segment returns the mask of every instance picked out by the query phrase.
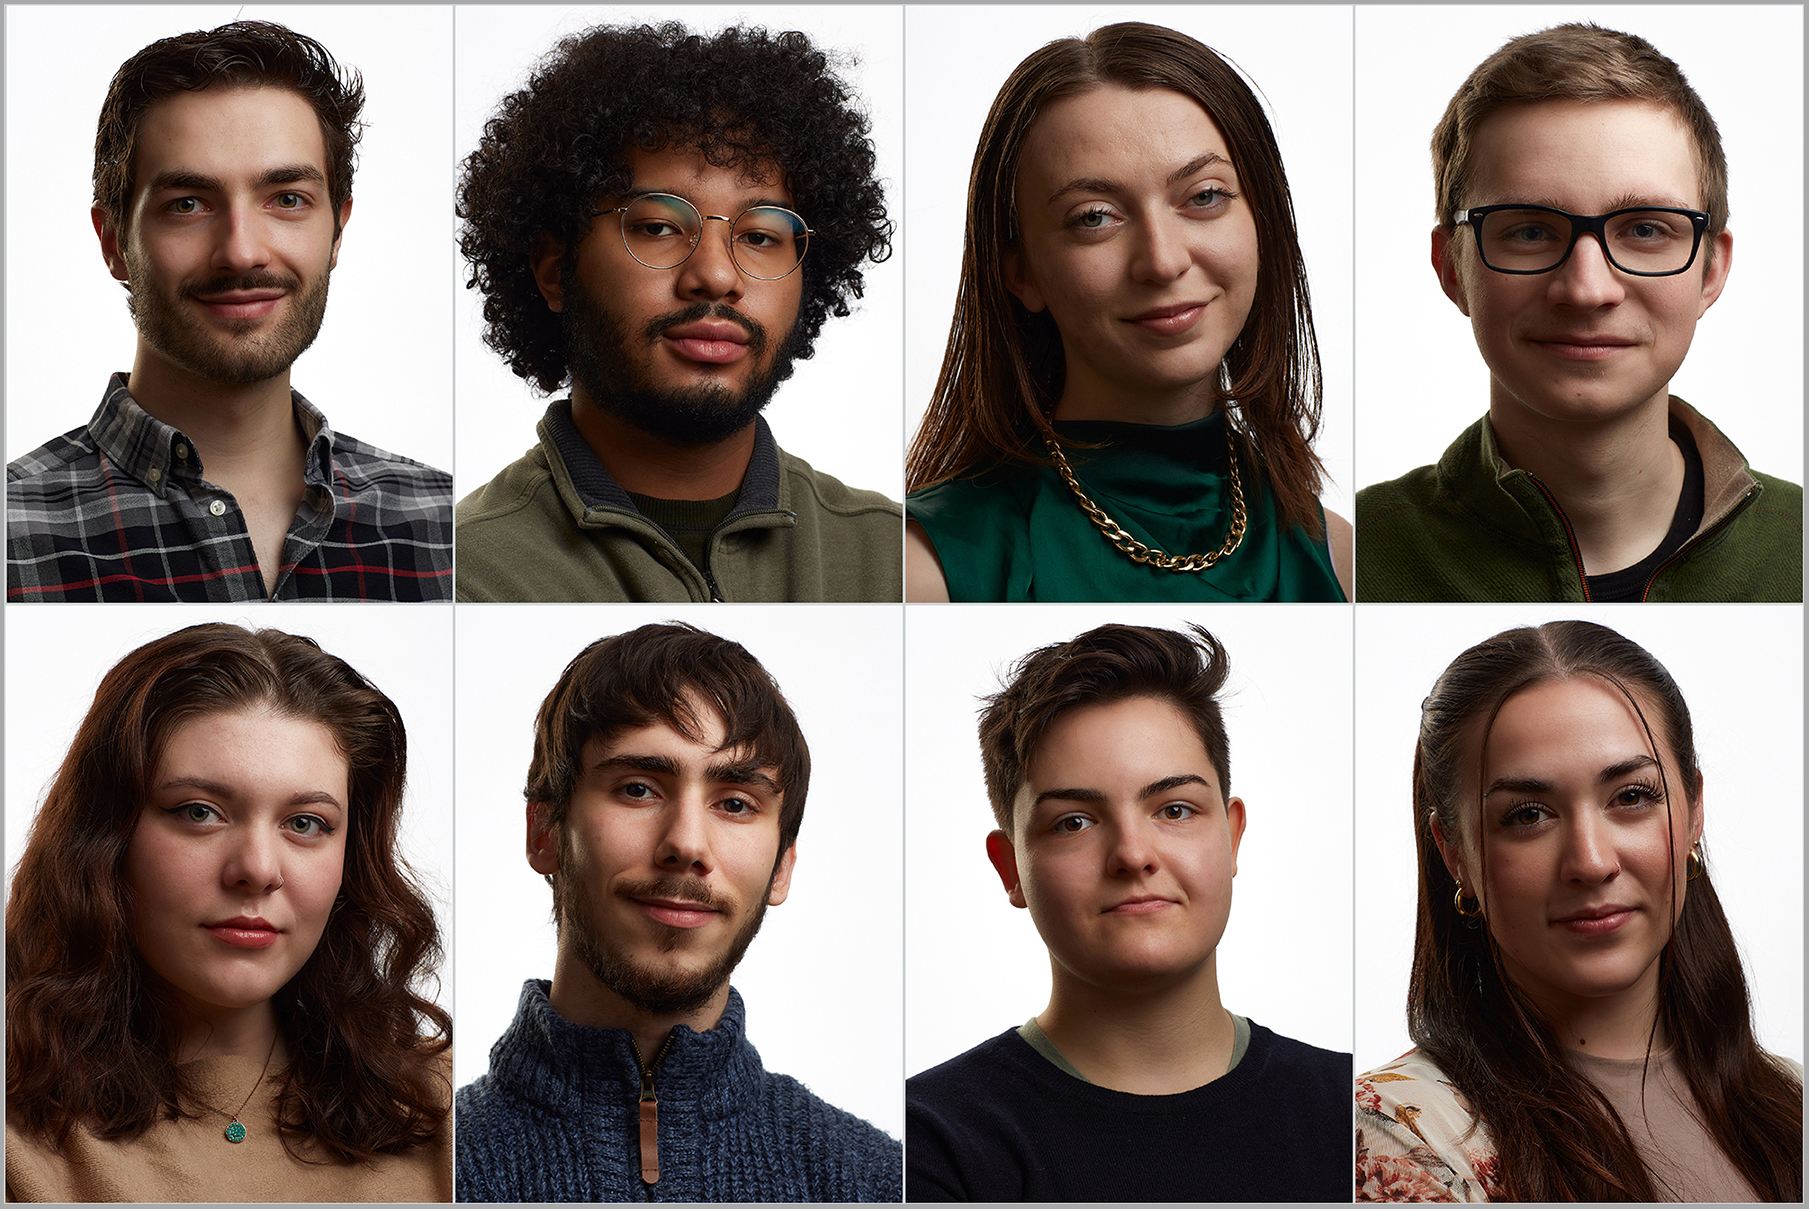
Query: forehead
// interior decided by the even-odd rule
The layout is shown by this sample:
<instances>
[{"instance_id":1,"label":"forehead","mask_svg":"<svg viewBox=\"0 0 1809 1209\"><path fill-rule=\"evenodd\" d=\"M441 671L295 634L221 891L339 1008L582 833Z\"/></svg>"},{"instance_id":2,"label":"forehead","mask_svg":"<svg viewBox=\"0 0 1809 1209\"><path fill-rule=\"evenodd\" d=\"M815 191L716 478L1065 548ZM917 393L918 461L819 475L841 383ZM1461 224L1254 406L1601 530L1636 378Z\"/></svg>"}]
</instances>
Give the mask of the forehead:
<instances>
[{"instance_id":1,"label":"forehead","mask_svg":"<svg viewBox=\"0 0 1809 1209\"><path fill-rule=\"evenodd\" d=\"M1698 208L1701 204L1693 140L1678 114L1671 109L1643 101L1584 101L1560 100L1511 105L1489 116L1478 129L1474 139L1467 205L1519 202L1552 204L1573 212L1596 213L1626 205L1646 203Z\"/></svg>"},{"instance_id":2,"label":"forehead","mask_svg":"<svg viewBox=\"0 0 1809 1209\"><path fill-rule=\"evenodd\" d=\"M1109 793L1134 790L1171 775L1193 773L1217 786L1220 780L1200 737L1187 715L1168 700L1144 696L1109 703L1080 705L1065 710L1048 726L1028 762L1025 787L1032 799L1039 793L1055 788L1094 789Z\"/></svg>"},{"instance_id":3,"label":"forehead","mask_svg":"<svg viewBox=\"0 0 1809 1209\"><path fill-rule=\"evenodd\" d=\"M178 171L215 177L224 181L256 175L269 168L304 163L316 167L325 177L327 170L324 138L312 106L296 92L271 87L217 88L177 92L152 104L143 115L134 150L135 190L162 173Z\"/></svg>"},{"instance_id":4,"label":"forehead","mask_svg":"<svg viewBox=\"0 0 1809 1209\"><path fill-rule=\"evenodd\" d=\"M1602 769L1641 754L1658 757L1632 702L1617 687L1592 675L1544 682L1516 693L1504 703L1489 730L1481 775L1485 781L1502 775L1535 776L1541 779L1585 779L1591 782ZM1639 706L1656 730L1657 720L1650 706L1643 702Z\"/></svg>"},{"instance_id":5,"label":"forehead","mask_svg":"<svg viewBox=\"0 0 1809 1209\"><path fill-rule=\"evenodd\" d=\"M1149 176L1164 182L1169 174L1203 155L1214 153L1230 164L1232 152L1218 125L1201 105L1185 94L1169 89L1131 89L1115 84L1106 84L1044 106L1026 137L1020 168L1020 182L1028 177L1060 184L1079 176L1136 177Z\"/></svg>"},{"instance_id":6,"label":"forehead","mask_svg":"<svg viewBox=\"0 0 1809 1209\"><path fill-rule=\"evenodd\" d=\"M673 193L694 201L706 198L730 198L740 201L767 201L790 205L792 200L783 172L776 160L763 159L735 167L712 165L699 148L669 146L656 151L631 146L624 157L634 189Z\"/></svg>"}]
</instances>

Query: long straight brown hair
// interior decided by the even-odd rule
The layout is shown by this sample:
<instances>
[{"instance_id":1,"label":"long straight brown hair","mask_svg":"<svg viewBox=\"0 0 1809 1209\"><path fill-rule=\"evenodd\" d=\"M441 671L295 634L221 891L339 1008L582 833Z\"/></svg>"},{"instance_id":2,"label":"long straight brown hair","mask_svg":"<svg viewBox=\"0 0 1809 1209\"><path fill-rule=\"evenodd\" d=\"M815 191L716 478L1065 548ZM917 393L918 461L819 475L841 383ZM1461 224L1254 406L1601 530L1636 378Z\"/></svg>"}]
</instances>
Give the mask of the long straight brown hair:
<instances>
[{"instance_id":1,"label":"long straight brown hair","mask_svg":"<svg viewBox=\"0 0 1809 1209\"><path fill-rule=\"evenodd\" d=\"M1655 1201L1666 1191L1638 1153L1624 1122L1602 1094L1564 1059L1564 1047L1532 1001L1505 974L1485 915L1481 926L1453 910L1454 883L1430 831L1435 815L1448 836L1461 835L1481 784L1465 772L1467 745L1480 727L1484 738L1505 701L1529 686L1589 676L1618 690L1635 710L1656 754L1667 811L1678 794L1693 809L1699 798L1701 778L1688 708L1668 671L1645 649L1604 626L1572 620L1503 632L1463 653L1442 674L1424 703L1414 766L1413 810L1420 869L1418 912L1408 1011L1410 1036L1472 1104L1498 1150L1503 1199L1522 1201ZM1706 868L1689 886L1671 938L1660 955L1659 1018L1696 1102L1696 1116L1736 1168L1766 1201L1800 1201L1802 1180L1802 1086L1756 1045L1747 988L1733 936ZM1678 784L1665 770L1668 756Z\"/></svg>"},{"instance_id":2,"label":"long straight brown hair","mask_svg":"<svg viewBox=\"0 0 1809 1209\"><path fill-rule=\"evenodd\" d=\"M1167 89L1188 96L1206 109L1224 135L1255 220L1259 254L1258 284L1250 316L1223 361L1219 393L1239 438L1240 458L1260 464L1283 521L1317 536L1323 465L1311 445L1318 432L1323 384L1290 191L1275 136L1258 99L1237 71L1209 47L1174 29L1127 21L1048 44L1021 62L1004 84L987 116L971 172L961 279L945 357L934 394L907 457L907 489L912 491L1005 461L1049 465L1044 441L1075 445L1054 432L1050 418L1066 377L1060 334L1048 313L1030 313L1004 286L1004 255L1016 246L1015 188L1024 140L1046 105L1111 83L1135 90Z\"/></svg>"},{"instance_id":3,"label":"long straight brown hair","mask_svg":"<svg viewBox=\"0 0 1809 1209\"><path fill-rule=\"evenodd\" d=\"M131 896L123 875L128 848L165 745L178 727L208 715L260 707L318 723L332 734L348 765L350 803L341 896L311 957L272 1002L291 1060L281 1079L276 1109L285 1148L349 1163L425 1144L446 1127L451 1088L435 1060L450 1044L450 1016L414 986L436 972L442 948L432 911L396 849L406 767L406 735L396 706L360 674L306 637L215 623L188 627L137 648L106 674L32 826L5 911L7 1111L27 1129L61 1147L78 1124L109 1141L137 1138L158 1120L197 1115L199 1105L175 1060L175 1012L131 939Z\"/></svg>"}]
</instances>

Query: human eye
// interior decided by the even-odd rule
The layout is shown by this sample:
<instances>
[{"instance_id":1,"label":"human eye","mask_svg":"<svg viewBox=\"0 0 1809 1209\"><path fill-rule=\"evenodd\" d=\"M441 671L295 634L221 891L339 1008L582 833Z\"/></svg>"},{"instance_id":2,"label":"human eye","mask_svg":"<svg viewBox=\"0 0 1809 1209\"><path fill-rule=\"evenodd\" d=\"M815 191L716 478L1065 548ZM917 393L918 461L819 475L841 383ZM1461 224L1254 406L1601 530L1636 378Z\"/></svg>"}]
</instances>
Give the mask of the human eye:
<instances>
[{"instance_id":1,"label":"human eye","mask_svg":"<svg viewBox=\"0 0 1809 1209\"><path fill-rule=\"evenodd\" d=\"M644 781L638 780L632 780L621 785L617 791L621 796L632 801L647 801L657 796L657 791L653 786Z\"/></svg>"},{"instance_id":2,"label":"human eye","mask_svg":"<svg viewBox=\"0 0 1809 1209\"><path fill-rule=\"evenodd\" d=\"M1118 215L1107 206L1091 206L1068 218L1064 224L1068 229L1085 232L1094 232L1110 230L1121 221Z\"/></svg>"},{"instance_id":3,"label":"human eye","mask_svg":"<svg viewBox=\"0 0 1809 1209\"><path fill-rule=\"evenodd\" d=\"M1623 786L1614 792L1612 801L1615 806L1623 808L1642 809L1661 803L1663 799L1662 791L1657 785L1646 781L1638 781Z\"/></svg>"},{"instance_id":4,"label":"human eye","mask_svg":"<svg viewBox=\"0 0 1809 1209\"><path fill-rule=\"evenodd\" d=\"M298 211L306 208L309 200L301 193L290 191L285 191L274 195L273 203L277 209L288 211Z\"/></svg>"},{"instance_id":5,"label":"human eye","mask_svg":"<svg viewBox=\"0 0 1809 1209\"><path fill-rule=\"evenodd\" d=\"M1511 830L1524 830L1534 827L1550 818L1555 817L1547 807L1537 802L1517 802L1500 816L1500 824L1503 828Z\"/></svg>"},{"instance_id":6,"label":"human eye","mask_svg":"<svg viewBox=\"0 0 1809 1209\"><path fill-rule=\"evenodd\" d=\"M1084 815L1078 814L1067 814L1056 818L1050 828L1050 832L1058 834L1078 834L1095 826L1095 822Z\"/></svg>"},{"instance_id":7,"label":"human eye","mask_svg":"<svg viewBox=\"0 0 1809 1209\"><path fill-rule=\"evenodd\" d=\"M178 197L165 205L165 212L177 215L191 215L199 212L202 205L200 199L192 196Z\"/></svg>"},{"instance_id":8,"label":"human eye","mask_svg":"<svg viewBox=\"0 0 1809 1209\"><path fill-rule=\"evenodd\" d=\"M1238 194L1220 185L1211 185L1198 190L1189 197L1187 204L1189 208L1214 212L1225 209Z\"/></svg>"},{"instance_id":9,"label":"human eye","mask_svg":"<svg viewBox=\"0 0 1809 1209\"><path fill-rule=\"evenodd\" d=\"M1649 212L1623 216L1618 226L1616 238L1623 242L1646 245L1661 244L1680 237L1682 233L1673 218L1682 219L1678 216Z\"/></svg>"},{"instance_id":10,"label":"human eye","mask_svg":"<svg viewBox=\"0 0 1809 1209\"><path fill-rule=\"evenodd\" d=\"M318 838L333 834L336 829L319 816L310 814L302 814L290 818L284 821L283 828L291 833L304 838Z\"/></svg>"},{"instance_id":11,"label":"human eye","mask_svg":"<svg viewBox=\"0 0 1809 1209\"><path fill-rule=\"evenodd\" d=\"M732 818L750 818L760 814L760 805L748 796L736 795L724 799L718 803L718 810Z\"/></svg>"},{"instance_id":12,"label":"human eye","mask_svg":"<svg viewBox=\"0 0 1809 1209\"><path fill-rule=\"evenodd\" d=\"M190 801L171 807L165 808L165 813L181 822L195 824L204 824L219 820L219 813L212 807L199 801Z\"/></svg>"},{"instance_id":13,"label":"human eye","mask_svg":"<svg viewBox=\"0 0 1809 1209\"><path fill-rule=\"evenodd\" d=\"M1168 821L1181 821L1195 816L1200 813L1197 807L1185 802L1169 802L1160 807L1157 813L1160 817Z\"/></svg>"}]
</instances>

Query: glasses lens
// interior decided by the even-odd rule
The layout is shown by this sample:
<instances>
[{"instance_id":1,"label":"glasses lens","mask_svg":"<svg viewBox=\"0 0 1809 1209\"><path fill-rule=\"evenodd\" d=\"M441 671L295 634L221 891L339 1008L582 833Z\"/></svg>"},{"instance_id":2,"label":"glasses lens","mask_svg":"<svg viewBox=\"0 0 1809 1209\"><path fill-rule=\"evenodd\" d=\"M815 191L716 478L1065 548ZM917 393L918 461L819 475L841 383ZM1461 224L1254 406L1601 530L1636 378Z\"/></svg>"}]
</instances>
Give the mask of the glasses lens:
<instances>
[{"instance_id":1,"label":"glasses lens","mask_svg":"<svg viewBox=\"0 0 1809 1209\"><path fill-rule=\"evenodd\" d=\"M683 199L664 194L643 196L629 205L622 214L623 237L629 251L640 263L652 268L671 268L683 263L699 240L702 223L697 210Z\"/></svg>"},{"instance_id":2,"label":"glasses lens","mask_svg":"<svg viewBox=\"0 0 1809 1209\"><path fill-rule=\"evenodd\" d=\"M1550 269L1562 260L1570 246L1572 224L1566 215L1545 210L1528 208L1493 211L1484 217L1479 237L1479 247L1484 261L1489 267L1512 272L1534 272Z\"/></svg>"},{"instance_id":3,"label":"glasses lens","mask_svg":"<svg viewBox=\"0 0 1809 1209\"><path fill-rule=\"evenodd\" d=\"M1495 211L1484 216L1478 244L1484 261L1491 268L1512 272L1542 272L1556 267L1571 249L1573 221L1563 213L1530 207ZM1694 228L1689 216L1662 210L1634 210L1613 213L1604 219L1604 248L1610 261L1623 270L1643 274L1668 274L1682 271L1690 262L1697 244Z\"/></svg>"},{"instance_id":4,"label":"glasses lens","mask_svg":"<svg viewBox=\"0 0 1809 1209\"><path fill-rule=\"evenodd\" d=\"M736 219L731 235L731 246L736 262L746 274L759 279L771 280L787 276L801 262L808 243L807 226L799 215L779 207L755 207L744 212Z\"/></svg>"},{"instance_id":5,"label":"glasses lens","mask_svg":"<svg viewBox=\"0 0 1809 1209\"><path fill-rule=\"evenodd\" d=\"M1696 245L1694 226L1687 215L1658 210L1629 210L1610 215L1605 224L1610 257L1620 268L1639 273L1669 273L1681 271L1689 263Z\"/></svg>"}]
</instances>

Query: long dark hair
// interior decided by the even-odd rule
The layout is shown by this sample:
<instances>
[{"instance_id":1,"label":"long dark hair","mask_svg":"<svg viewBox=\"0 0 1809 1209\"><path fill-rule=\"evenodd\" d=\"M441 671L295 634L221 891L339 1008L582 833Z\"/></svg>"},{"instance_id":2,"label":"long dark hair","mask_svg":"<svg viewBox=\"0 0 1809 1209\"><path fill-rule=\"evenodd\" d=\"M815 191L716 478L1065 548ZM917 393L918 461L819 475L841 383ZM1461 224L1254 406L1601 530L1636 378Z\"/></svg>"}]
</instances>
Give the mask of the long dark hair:
<instances>
[{"instance_id":1,"label":"long dark hair","mask_svg":"<svg viewBox=\"0 0 1809 1209\"><path fill-rule=\"evenodd\" d=\"M1633 707L1657 755L1667 809L1678 791L1694 809L1702 783L1687 705L1669 672L1646 650L1607 627L1574 620L1506 631L1464 652L1442 674L1424 703L1414 766L1413 810L1420 869L1419 900L1407 1019L1412 1039L1472 1103L1498 1149L1503 1199L1526 1201L1655 1201L1663 1191L1611 1104L1564 1059L1564 1047L1532 1001L1504 974L1492 932L1453 910L1456 885L1434 842L1430 822L1435 815L1448 836L1458 836L1482 786L1466 773L1466 751L1479 726L1484 739L1506 700L1536 683L1591 677L1619 690ZM1802 1086L1759 1049L1752 1030L1748 993L1735 942L1706 867L1690 884L1673 932L1660 957L1659 1018L1695 1099L1698 1117L1731 1162L1765 1200L1801 1199ZM1679 783L1672 785L1665 768L1668 753Z\"/></svg>"},{"instance_id":2,"label":"long dark hair","mask_svg":"<svg viewBox=\"0 0 1809 1209\"><path fill-rule=\"evenodd\" d=\"M1318 535L1322 464L1311 446L1319 427L1322 385L1308 289L1289 189L1276 138L1256 96L1234 67L1196 39L1160 26L1128 21L1048 44L1018 64L996 97L983 128L970 178L961 279L948 344L935 392L907 457L907 488L912 491L1004 461L1048 464L1045 439L1074 446L1054 432L1050 418L1066 377L1060 334L1048 313L1030 313L1005 287L1001 265L1016 243L1015 186L1025 138L1045 106L1109 83L1136 90L1167 89L1187 95L1208 112L1224 135L1255 220L1259 254L1258 284L1250 316L1222 362L1220 394L1239 434L1240 456L1260 462L1284 522Z\"/></svg>"},{"instance_id":3,"label":"long dark hair","mask_svg":"<svg viewBox=\"0 0 1809 1209\"><path fill-rule=\"evenodd\" d=\"M292 1154L310 1142L336 1161L359 1161L428 1143L445 1126L450 1088L433 1059L451 1045L448 1013L416 992L413 983L437 969L442 947L432 911L395 849L407 758L403 722L393 703L352 668L302 636L207 623L178 631L136 649L107 673L34 822L16 873L6 913L7 1108L29 1130L62 1145L78 1123L105 1139L133 1139L156 1122L198 1112L174 1057L178 1025L130 936L131 901L124 874L128 847L164 746L178 727L201 716L264 706L330 730L348 764L350 803L342 895L312 956L272 1002L291 1058L276 1101L282 1136Z\"/></svg>"}]
</instances>

